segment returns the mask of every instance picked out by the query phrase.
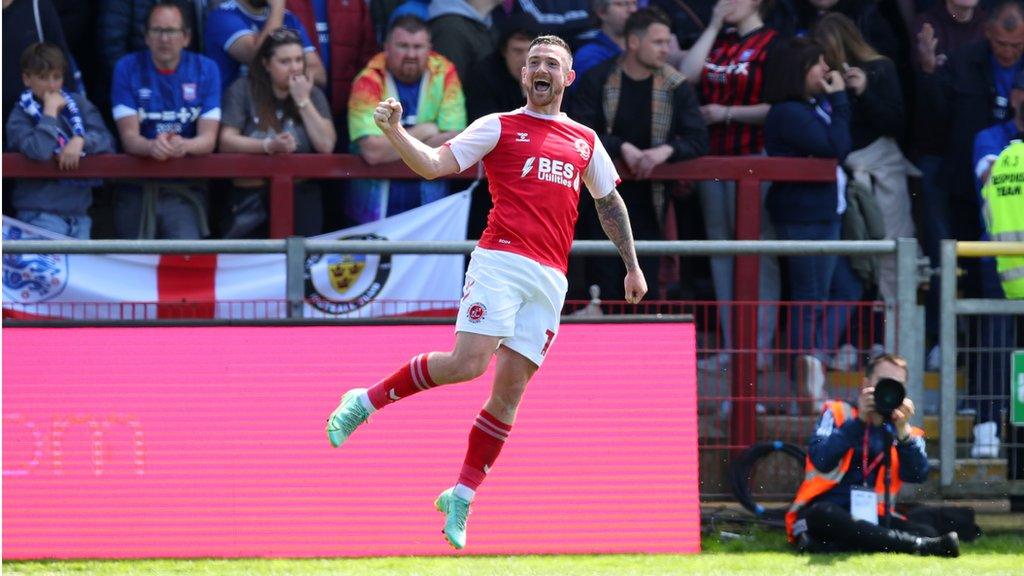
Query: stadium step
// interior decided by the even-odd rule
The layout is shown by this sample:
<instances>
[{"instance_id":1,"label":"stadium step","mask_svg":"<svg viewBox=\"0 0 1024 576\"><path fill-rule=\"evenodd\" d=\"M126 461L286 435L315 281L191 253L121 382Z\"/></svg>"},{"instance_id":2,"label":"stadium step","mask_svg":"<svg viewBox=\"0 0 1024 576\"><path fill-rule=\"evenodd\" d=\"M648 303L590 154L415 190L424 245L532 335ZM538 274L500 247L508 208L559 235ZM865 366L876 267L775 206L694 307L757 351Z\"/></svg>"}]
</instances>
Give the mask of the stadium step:
<instances>
[{"instance_id":1,"label":"stadium step","mask_svg":"<svg viewBox=\"0 0 1024 576\"><path fill-rule=\"evenodd\" d=\"M913 495L908 500L918 500L927 498L944 497L962 498L969 497L988 497L1024 494L1024 481L1011 481L1007 479L1008 460L1004 458L988 459L958 458L955 462L953 485L940 489L940 460L936 458L929 458L931 470L927 482L914 488L913 485L904 485Z\"/></svg>"},{"instance_id":2,"label":"stadium step","mask_svg":"<svg viewBox=\"0 0 1024 576\"><path fill-rule=\"evenodd\" d=\"M827 374L827 381L828 385L836 389L847 389L858 390L862 383L864 375L863 371L829 371ZM923 387L925 391L939 391L941 388L940 372L925 372L923 378ZM957 390L961 392L966 392L966 373L962 370L958 370L955 378Z\"/></svg>"},{"instance_id":3,"label":"stadium step","mask_svg":"<svg viewBox=\"0 0 1024 576\"><path fill-rule=\"evenodd\" d=\"M975 418L973 415L957 415L955 424L956 436L958 442L970 442L973 437L973 429ZM923 417L923 428L925 432L925 436L929 442L937 442L940 435L940 417L936 415L927 415Z\"/></svg>"},{"instance_id":4,"label":"stadium step","mask_svg":"<svg viewBox=\"0 0 1024 576\"><path fill-rule=\"evenodd\" d=\"M804 446L812 433L818 416L809 414L805 415L780 415L762 414L757 416L757 437L759 441L769 441L780 440ZM699 434L701 444L720 444L727 439L729 427L728 420L719 414L704 414L699 417ZM938 415L925 415L923 419L923 427L930 451L934 448L936 451L940 432L940 421ZM957 415L956 420L956 438L959 443L968 443L972 441L974 417L970 415Z\"/></svg>"}]
</instances>

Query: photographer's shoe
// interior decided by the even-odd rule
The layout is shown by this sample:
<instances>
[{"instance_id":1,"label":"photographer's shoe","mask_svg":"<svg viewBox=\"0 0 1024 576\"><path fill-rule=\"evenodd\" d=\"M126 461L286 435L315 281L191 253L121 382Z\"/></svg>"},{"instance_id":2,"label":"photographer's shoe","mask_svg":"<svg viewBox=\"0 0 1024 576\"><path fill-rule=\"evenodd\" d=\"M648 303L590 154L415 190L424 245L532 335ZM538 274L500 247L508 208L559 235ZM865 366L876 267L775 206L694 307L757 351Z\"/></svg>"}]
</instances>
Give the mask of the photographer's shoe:
<instances>
[{"instance_id":1,"label":"photographer's shoe","mask_svg":"<svg viewBox=\"0 0 1024 576\"><path fill-rule=\"evenodd\" d=\"M922 542L918 551L922 555L930 555L954 558L960 555L959 539L957 532L950 532L942 536L931 538L922 538Z\"/></svg>"},{"instance_id":2,"label":"photographer's shoe","mask_svg":"<svg viewBox=\"0 0 1024 576\"><path fill-rule=\"evenodd\" d=\"M456 549L462 549L466 543L466 525L469 513L470 502L456 495L453 488L449 488L440 494L435 501L435 508L446 516L443 532L450 545Z\"/></svg>"},{"instance_id":3,"label":"photographer's shoe","mask_svg":"<svg viewBox=\"0 0 1024 576\"><path fill-rule=\"evenodd\" d=\"M354 431L357 427L368 420L369 412L360 402L360 396L367 390L363 388L355 388L345 393L336 409L331 413L327 421L326 428L327 436L331 445L336 448L340 447Z\"/></svg>"},{"instance_id":4,"label":"photographer's shoe","mask_svg":"<svg viewBox=\"0 0 1024 576\"><path fill-rule=\"evenodd\" d=\"M796 549L799 554L812 553L815 551L815 543L806 531L797 536L797 540Z\"/></svg>"}]
</instances>

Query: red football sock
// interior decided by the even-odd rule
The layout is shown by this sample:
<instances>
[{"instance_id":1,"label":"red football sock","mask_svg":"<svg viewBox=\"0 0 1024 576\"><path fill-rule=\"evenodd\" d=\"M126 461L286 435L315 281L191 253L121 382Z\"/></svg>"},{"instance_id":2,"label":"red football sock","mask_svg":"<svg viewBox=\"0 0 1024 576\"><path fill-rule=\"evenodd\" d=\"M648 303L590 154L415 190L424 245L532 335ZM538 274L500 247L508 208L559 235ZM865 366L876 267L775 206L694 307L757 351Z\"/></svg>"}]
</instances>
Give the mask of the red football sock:
<instances>
[{"instance_id":1,"label":"red football sock","mask_svg":"<svg viewBox=\"0 0 1024 576\"><path fill-rule=\"evenodd\" d=\"M427 366L428 352L412 358L409 363L402 366L392 374L378 382L367 390L368 397L374 408L379 409L389 404L419 392L437 386L429 375Z\"/></svg>"},{"instance_id":2,"label":"red football sock","mask_svg":"<svg viewBox=\"0 0 1024 576\"><path fill-rule=\"evenodd\" d=\"M511 425L502 422L485 410L481 410L469 435L469 443L464 463L459 477L458 482L476 491L485 478L487 473L496 460L511 429Z\"/></svg>"}]
</instances>

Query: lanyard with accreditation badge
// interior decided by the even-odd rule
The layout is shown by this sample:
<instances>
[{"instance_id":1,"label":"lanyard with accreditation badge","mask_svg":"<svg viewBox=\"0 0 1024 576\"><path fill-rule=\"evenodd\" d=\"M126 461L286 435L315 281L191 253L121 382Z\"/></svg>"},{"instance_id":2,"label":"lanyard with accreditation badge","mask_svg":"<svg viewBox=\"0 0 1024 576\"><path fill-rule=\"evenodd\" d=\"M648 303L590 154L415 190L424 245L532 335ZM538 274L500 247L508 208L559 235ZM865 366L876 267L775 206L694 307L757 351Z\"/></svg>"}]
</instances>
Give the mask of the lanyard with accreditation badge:
<instances>
[{"instance_id":1,"label":"lanyard with accreditation badge","mask_svg":"<svg viewBox=\"0 0 1024 576\"><path fill-rule=\"evenodd\" d=\"M864 520L876 525L878 524L878 495L874 490L868 487L868 480L870 473L881 466L885 452L889 447L883 445L883 451L877 455L869 465L868 460L868 447L869 427L865 425L862 447L862 456L863 486L851 486L850 502L851 514L855 520Z\"/></svg>"}]
</instances>

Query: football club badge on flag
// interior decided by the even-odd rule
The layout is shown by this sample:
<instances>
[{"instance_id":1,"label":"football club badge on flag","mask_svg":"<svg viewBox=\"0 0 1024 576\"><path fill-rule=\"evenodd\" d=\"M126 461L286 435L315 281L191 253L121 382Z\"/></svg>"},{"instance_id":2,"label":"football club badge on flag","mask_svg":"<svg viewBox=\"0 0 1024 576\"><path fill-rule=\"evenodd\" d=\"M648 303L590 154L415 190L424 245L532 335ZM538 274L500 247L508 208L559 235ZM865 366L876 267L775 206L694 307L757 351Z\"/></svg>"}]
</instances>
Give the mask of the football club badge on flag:
<instances>
[{"instance_id":1,"label":"football club badge on flag","mask_svg":"<svg viewBox=\"0 0 1024 576\"><path fill-rule=\"evenodd\" d=\"M211 317L249 319L286 317L287 271L285 254L225 254L184 257L171 254L120 255L94 254L47 255L3 253L3 313L7 316L28 317L43 316L88 319L131 319L180 318L184 309L191 318ZM458 309L465 260L462 254L357 254L341 252L311 255L305 262L303 315L308 318L389 316L388 305L404 314L421 310ZM464 191L391 217L311 238L315 240L424 241L465 241L471 192ZM66 237L5 216L3 220L3 240L47 239L62 240Z\"/></svg>"},{"instance_id":2,"label":"football club badge on flag","mask_svg":"<svg viewBox=\"0 0 1024 576\"><path fill-rule=\"evenodd\" d=\"M381 292L391 272L391 255L371 254L316 254L306 259L305 274L306 297L309 304L319 311L329 314L343 314L357 310L373 301ZM376 234L344 236L337 240L366 240L385 241L387 239Z\"/></svg>"},{"instance_id":3,"label":"football club badge on flag","mask_svg":"<svg viewBox=\"0 0 1024 576\"><path fill-rule=\"evenodd\" d=\"M182 92L184 100L189 101L197 99L197 83L182 83Z\"/></svg>"},{"instance_id":4,"label":"football club badge on flag","mask_svg":"<svg viewBox=\"0 0 1024 576\"><path fill-rule=\"evenodd\" d=\"M56 254L16 254L4 253L3 258L3 292L6 300L12 300L27 304L33 304L47 301L60 295L68 284L68 260L66 255ZM3 230L3 240L27 240L50 239L50 234L33 232L33 227L23 223L14 224L5 220Z\"/></svg>"}]
</instances>

